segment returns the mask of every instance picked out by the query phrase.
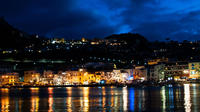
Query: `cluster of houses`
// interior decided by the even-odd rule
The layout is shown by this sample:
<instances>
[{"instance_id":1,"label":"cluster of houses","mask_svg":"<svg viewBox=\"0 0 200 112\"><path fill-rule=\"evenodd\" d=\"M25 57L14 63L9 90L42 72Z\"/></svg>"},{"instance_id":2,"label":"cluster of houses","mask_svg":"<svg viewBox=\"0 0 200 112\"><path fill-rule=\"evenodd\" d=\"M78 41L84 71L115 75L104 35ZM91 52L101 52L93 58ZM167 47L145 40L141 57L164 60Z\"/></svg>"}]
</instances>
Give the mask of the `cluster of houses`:
<instances>
[{"instance_id":1,"label":"cluster of houses","mask_svg":"<svg viewBox=\"0 0 200 112\"><path fill-rule=\"evenodd\" d=\"M19 84L24 85L78 85L99 84L113 84L117 83L124 84L130 84L134 82L135 81L141 82L146 81L158 82L167 81L182 81L195 80L200 78L200 62L163 62L156 60L154 62L150 62L149 61L148 66L136 66L132 69L116 69L110 70L96 71L90 72L85 69L71 70L63 71L59 71L56 73L50 70L45 70L41 73L34 70L28 71L24 71L24 75L19 75L18 73L14 72L1 74L0 79L0 83L1 85L10 84L15 85Z\"/></svg>"},{"instance_id":2,"label":"cluster of houses","mask_svg":"<svg viewBox=\"0 0 200 112\"><path fill-rule=\"evenodd\" d=\"M130 75L134 73L133 72L132 69L123 69L115 70L101 71L89 72L85 69L81 69L74 71L70 70L66 71L59 71L56 73L50 70L44 71L42 72L44 73L40 73L34 70L28 71L24 71L24 73L23 77L19 77L19 74L14 72L15 73L6 73L1 75L0 78L1 85L9 84L13 84L34 85L79 85L98 84L104 84L123 83L131 83L129 79L132 79L129 77L133 77Z\"/></svg>"}]
</instances>

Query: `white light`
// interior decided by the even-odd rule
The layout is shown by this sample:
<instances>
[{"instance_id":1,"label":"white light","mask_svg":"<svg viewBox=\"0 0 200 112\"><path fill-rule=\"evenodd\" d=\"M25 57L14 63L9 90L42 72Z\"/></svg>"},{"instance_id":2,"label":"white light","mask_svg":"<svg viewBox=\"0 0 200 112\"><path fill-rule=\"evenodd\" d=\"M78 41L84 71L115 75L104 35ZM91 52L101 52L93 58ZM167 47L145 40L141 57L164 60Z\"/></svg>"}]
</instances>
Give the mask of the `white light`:
<instances>
[{"instance_id":1,"label":"white light","mask_svg":"<svg viewBox=\"0 0 200 112\"><path fill-rule=\"evenodd\" d=\"M55 44L57 42L54 40L53 39L52 44Z\"/></svg>"},{"instance_id":2,"label":"white light","mask_svg":"<svg viewBox=\"0 0 200 112\"><path fill-rule=\"evenodd\" d=\"M64 75L67 73L63 72L61 73Z\"/></svg>"},{"instance_id":3,"label":"white light","mask_svg":"<svg viewBox=\"0 0 200 112\"><path fill-rule=\"evenodd\" d=\"M82 70L84 69L79 69L80 72L84 71Z\"/></svg>"},{"instance_id":4,"label":"white light","mask_svg":"<svg viewBox=\"0 0 200 112\"><path fill-rule=\"evenodd\" d=\"M184 74L188 74L190 72L188 70L184 70L183 72Z\"/></svg>"},{"instance_id":5,"label":"white light","mask_svg":"<svg viewBox=\"0 0 200 112\"><path fill-rule=\"evenodd\" d=\"M141 77L141 79L143 82L145 78L143 77Z\"/></svg>"},{"instance_id":6,"label":"white light","mask_svg":"<svg viewBox=\"0 0 200 112\"><path fill-rule=\"evenodd\" d=\"M85 85L88 85L88 81L86 81L82 83Z\"/></svg>"}]
</instances>

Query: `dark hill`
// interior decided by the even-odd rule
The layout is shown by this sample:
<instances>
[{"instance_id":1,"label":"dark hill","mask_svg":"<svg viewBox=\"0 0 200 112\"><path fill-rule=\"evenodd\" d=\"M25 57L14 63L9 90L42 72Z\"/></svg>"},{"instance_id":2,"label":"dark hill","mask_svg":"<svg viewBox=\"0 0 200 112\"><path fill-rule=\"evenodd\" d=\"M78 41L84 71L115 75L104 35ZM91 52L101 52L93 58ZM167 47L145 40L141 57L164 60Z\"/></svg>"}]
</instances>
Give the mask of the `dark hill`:
<instances>
[{"instance_id":1,"label":"dark hill","mask_svg":"<svg viewBox=\"0 0 200 112\"><path fill-rule=\"evenodd\" d=\"M147 42L146 38L145 38L139 34L125 33L123 34L114 34L105 38L106 39L113 39L121 41L126 41L128 43L132 43L143 42Z\"/></svg>"},{"instance_id":2,"label":"dark hill","mask_svg":"<svg viewBox=\"0 0 200 112\"><path fill-rule=\"evenodd\" d=\"M9 24L7 22L4 18L1 17L0 20L0 48L13 48L17 49L20 48L24 48L24 46L25 46L27 42L29 37L30 37L29 35L13 27Z\"/></svg>"}]
</instances>

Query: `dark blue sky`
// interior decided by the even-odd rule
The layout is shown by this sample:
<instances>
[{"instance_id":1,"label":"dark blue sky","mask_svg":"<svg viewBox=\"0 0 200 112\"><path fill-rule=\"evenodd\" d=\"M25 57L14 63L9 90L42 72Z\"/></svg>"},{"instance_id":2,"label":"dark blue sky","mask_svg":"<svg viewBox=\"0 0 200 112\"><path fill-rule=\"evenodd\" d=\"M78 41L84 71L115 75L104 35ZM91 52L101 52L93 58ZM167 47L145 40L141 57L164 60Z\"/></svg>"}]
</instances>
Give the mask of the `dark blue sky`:
<instances>
[{"instance_id":1,"label":"dark blue sky","mask_svg":"<svg viewBox=\"0 0 200 112\"><path fill-rule=\"evenodd\" d=\"M0 7L0 15L5 17L8 22L17 28L24 31L32 34L35 33L49 37L60 36L58 37L72 38L77 39L83 37L89 38L98 37L102 38L109 35L114 34L125 33L130 32L135 33L139 33L144 36L149 40L164 40L167 36L174 40L178 40L180 41L185 39L190 40L195 40L199 39L200 35L200 0L1 0Z\"/></svg>"}]
</instances>

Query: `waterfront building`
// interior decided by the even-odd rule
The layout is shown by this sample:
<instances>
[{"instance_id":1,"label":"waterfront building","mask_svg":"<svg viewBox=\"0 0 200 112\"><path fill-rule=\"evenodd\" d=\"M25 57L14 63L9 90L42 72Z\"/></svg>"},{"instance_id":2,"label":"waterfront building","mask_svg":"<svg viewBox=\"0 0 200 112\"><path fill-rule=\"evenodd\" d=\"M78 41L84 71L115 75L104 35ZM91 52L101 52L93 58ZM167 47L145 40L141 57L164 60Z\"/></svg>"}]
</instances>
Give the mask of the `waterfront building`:
<instances>
[{"instance_id":1,"label":"waterfront building","mask_svg":"<svg viewBox=\"0 0 200 112\"><path fill-rule=\"evenodd\" d=\"M147 79L147 68L144 66L136 66L134 70L133 71L133 79L136 80L146 81Z\"/></svg>"},{"instance_id":2,"label":"waterfront building","mask_svg":"<svg viewBox=\"0 0 200 112\"><path fill-rule=\"evenodd\" d=\"M40 80L40 73L37 72L33 70L31 71L24 71L24 82L27 83L33 83L38 84Z\"/></svg>"},{"instance_id":3,"label":"waterfront building","mask_svg":"<svg viewBox=\"0 0 200 112\"><path fill-rule=\"evenodd\" d=\"M133 80L134 79L133 76L134 69L122 69L120 70L122 77L122 83L131 83Z\"/></svg>"},{"instance_id":4,"label":"waterfront building","mask_svg":"<svg viewBox=\"0 0 200 112\"><path fill-rule=\"evenodd\" d=\"M188 62L170 62L172 63L167 63L166 62L164 71L165 73L165 79L168 80L182 81L180 80L185 81L189 76Z\"/></svg>"},{"instance_id":5,"label":"waterfront building","mask_svg":"<svg viewBox=\"0 0 200 112\"><path fill-rule=\"evenodd\" d=\"M84 77L84 72L82 71L67 71L63 72L66 82L64 83L71 84L83 84L84 83L84 79L83 75Z\"/></svg>"},{"instance_id":6,"label":"waterfront building","mask_svg":"<svg viewBox=\"0 0 200 112\"><path fill-rule=\"evenodd\" d=\"M189 68L189 78L192 79L199 79L200 77L200 62L191 62L188 64Z\"/></svg>"},{"instance_id":7,"label":"waterfront building","mask_svg":"<svg viewBox=\"0 0 200 112\"><path fill-rule=\"evenodd\" d=\"M106 80L105 73L102 71L91 72L87 71L84 69L80 69L77 71L68 71L62 72L65 74L65 78L64 78L66 81L66 83L71 84L84 84L88 85L86 84L96 83L100 83L101 80Z\"/></svg>"},{"instance_id":8,"label":"waterfront building","mask_svg":"<svg viewBox=\"0 0 200 112\"><path fill-rule=\"evenodd\" d=\"M55 74L53 74L53 71L49 70L46 71L46 69L43 73L43 75L40 79L40 82L41 80L42 84L46 84L51 85L53 84L53 81Z\"/></svg>"},{"instance_id":9,"label":"waterfront building","mask_svg":"<svg viewBox=\"0 0 200 112\"><path fill-rule=\"evenodd\" d=\"M148 69L148 77L147 75L148 78L147 79L151 81L157 81L155 82L164 80L164 70L165 64L159 63L161 64L153 65L149 66Z\"/></svg>"},{"instance_id":10,"label":"waterfront building","mask_svg":"<svg viewBox=\"0 0 200 112\"><path fill-rule=\"evenodd\" d=\"M121 71L116 69L117 70L113 70L112 74L111 72L112 76L112 80L116 82L122 82L123 77L122 76Z\"/></svg>"},{"instance_id":11,"label":"waterfront building","mask_svg":"<svg viewBox=\"0 0 200 112\"><path fill-rule=\"evenodd\" d=\"M16 85L14 84L19 82L19 74L14 72L12 73L6 73L1 75L0 78L1 85L10 84L14 85Z\"/></svg>"},{"instance_id":12,"label":"waterfront building","mask_svg":"<svg viewBox=\"0 0 200 112\"><path fill-rule=\"evenodd\" d=\"M96 74L93 72L85 72L84 75L84 83L86 84L89 83L87 84L96 83ZM97 74L98 78L100 78L98 73L98 76Z\"/></svg>"},{"instance_id":13,"label":"waterfront building","mask_svg":"<svg viewBox=\"0 0 200 112\"><path fill-rule=\"evenodd\" d=\"M96 77L95 81L96 83L100 83L102 80L106 80L105 77L105 73L102 71L97 71L99 72L95 72L95 79Z\"/></svg>"},{"instance_id":14,"label":"waterfront building","mask_svg":"<svg viewBox=\"0 0 200 112\"><path fill-rule=\"evenodd\" d=\"M53 80L53 84L56 85L65 85L65 80L63 80L64 78L64 76L59 74L54 74Z\"/></svg>"}]
</instances>

